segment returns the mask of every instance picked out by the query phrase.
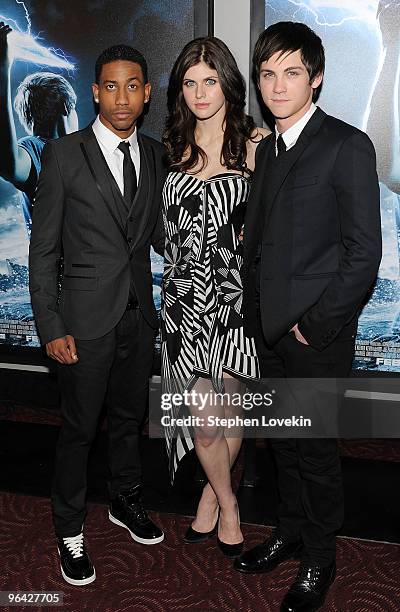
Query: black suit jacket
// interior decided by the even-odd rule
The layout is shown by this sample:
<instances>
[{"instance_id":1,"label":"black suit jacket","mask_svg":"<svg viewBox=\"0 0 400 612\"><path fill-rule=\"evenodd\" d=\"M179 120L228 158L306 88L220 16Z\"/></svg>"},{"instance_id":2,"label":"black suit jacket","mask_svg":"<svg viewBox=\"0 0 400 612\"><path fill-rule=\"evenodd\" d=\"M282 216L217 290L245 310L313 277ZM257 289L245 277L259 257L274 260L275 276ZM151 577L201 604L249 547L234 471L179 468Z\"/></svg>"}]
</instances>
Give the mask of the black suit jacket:
<instances>
[{"instance_id":1,"label":"black suit jacket","mask_svg":"<svg viewBox=\"0 0 400 612\"><path fill-rule=\"evenodd\" d=\"M380 201L374 148L367 135L356 128L326 114L318 108L303 130L295 146L277 158L275 156L275 135L268 136L257 148L256 168L246 214L244 238L244 312L248 332L255 334L256 306L256 278L257 258L261 257L259 264L260 307L263 332L268 343L272 346L297 323L301 332L312 347L322 350L338 336L355 333L359 309L376 276L381 256Z\"/></svg>"},{"instance_id":2,"label":"black suit jacket","mask_svg":"<svg viewBox=\"0 0 400 612\"><path fill-rule=\"evenodd\" d=\"M152 280L150 258L150 244L162 255L164 248L164 233L160 203L165 174L162 158L164 150L161 144L151 138L138 134L141 159L140 174L136 196L130 211L124 210L123 198L102 154L91 126L85 129L48 143L43 150L42 165L33 210L33 221L30 248L30 290L33 309L39 334L43 344L67 334L86 340L100 337L112 329L119 321L126 307L132 281L144 317L154 329L158 324L152 296ZM60 293L58 274L60 256L63 257L63 275Z\"/></svg>"}]
</instances>

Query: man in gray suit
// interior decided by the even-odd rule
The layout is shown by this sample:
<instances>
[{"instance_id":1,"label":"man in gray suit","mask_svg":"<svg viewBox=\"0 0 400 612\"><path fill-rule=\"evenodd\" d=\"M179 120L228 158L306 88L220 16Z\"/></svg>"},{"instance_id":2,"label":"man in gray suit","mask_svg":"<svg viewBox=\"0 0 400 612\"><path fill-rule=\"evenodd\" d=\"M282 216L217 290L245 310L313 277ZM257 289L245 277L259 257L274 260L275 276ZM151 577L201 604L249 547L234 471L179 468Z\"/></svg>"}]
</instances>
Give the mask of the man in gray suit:
<instances>
[{"instance_id":1,"label":"man in gray suit","mask_svg":"<svg viewBox=\"0 0 400 612\"><path fill-rule=\"evenodd\" d=\"M57 361L63 421L57 451L52 497L53 514L63 577L69 584L82 585L95 580L95 571L84 544L83 525L86 513L87 460L104 400L108 406L109 464L111 474L109 519L116 524L128 529L133 539L144 544L154 544L162 541L164 534L149 518L142 505L140 487L139 428L146 408L157 317L152 298L150 245L163 254L164 234L160 211L161 193L165 175L162 161L163 149L160 143L138 133L137 122L150 96L146 61L138 50L120 44L104 51L97 60L93 95L100 112L93 124L83 130L47 144L43 152L41 173L34 205L30 257L30 291L37 328L48 355ZM64 271L59 295L59 261L62 256Z\"/></svg>"}]
</instances>

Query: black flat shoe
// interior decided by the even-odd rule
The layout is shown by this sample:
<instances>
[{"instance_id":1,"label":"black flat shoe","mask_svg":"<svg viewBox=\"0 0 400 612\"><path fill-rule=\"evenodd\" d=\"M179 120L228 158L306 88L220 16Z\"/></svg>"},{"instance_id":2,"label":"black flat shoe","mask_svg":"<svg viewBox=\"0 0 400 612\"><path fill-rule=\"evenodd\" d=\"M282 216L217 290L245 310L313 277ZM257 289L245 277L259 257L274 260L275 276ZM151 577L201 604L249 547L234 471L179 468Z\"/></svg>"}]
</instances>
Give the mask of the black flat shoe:
<instances>
[{"instance_id":1,"label":"black flat shoe","mask_svg":"<svg viewBox=\"0 0 400 612\"><path fill-rule=\"evenodd\" d=\"M183 542L190 544L195 544L204 542L214 536L216 532L217 527L216 524L211 531L207 532L199 532L195 530L190 526L187 530L183 538Z\"/></svg>"},{"instance_id":2,"label":"black flat shoe","mask_svg":"<svg viewBox=\"0 0 400 612\"><path fill-rule=\"evenodd\" d=\"M237 544L228 544L222 541L221 541L218 536L217 540L218 546L221 551L227 558L234 559L240 556L243 550L244 543L243 541Z\"/></svg>"}]
</instances>

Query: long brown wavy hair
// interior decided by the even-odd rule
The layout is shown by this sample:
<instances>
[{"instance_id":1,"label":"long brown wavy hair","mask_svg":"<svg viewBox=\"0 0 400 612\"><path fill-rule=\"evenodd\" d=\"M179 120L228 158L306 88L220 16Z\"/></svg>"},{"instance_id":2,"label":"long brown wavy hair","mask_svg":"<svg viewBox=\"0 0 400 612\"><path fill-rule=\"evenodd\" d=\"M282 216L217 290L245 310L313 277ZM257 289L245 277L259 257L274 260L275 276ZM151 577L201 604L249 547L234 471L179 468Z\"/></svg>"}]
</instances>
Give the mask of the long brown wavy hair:
<instances>
[{"instance_id":1,"label":"long brown wavy hair","mask_svg":"<svg viewBox=\"0 0 400 612\"><path fill-rule=\"evenodd\" d=\"M184 48L175 62L170 77L167 97L168 107L168 115L162 141L166 145L169 164L172 170L186 172L192 169L197 165L200 157L202 161L201 171L207 165L207 155L195 142L196 117L187 106L183 96L183 80L188 69L203 61L212 69L217 71L222 91L226 101L226 112L224 122L224 135L220 158L221 164L229 169L250 173L246 165L247 148L245 143L251 138L255 127L253 119L244 113L246 93L245 83L232 54L224 42L215 37L202 37L189 42ZM182 159L187 151L189 156Z\"/></svg>"}]
</instances>

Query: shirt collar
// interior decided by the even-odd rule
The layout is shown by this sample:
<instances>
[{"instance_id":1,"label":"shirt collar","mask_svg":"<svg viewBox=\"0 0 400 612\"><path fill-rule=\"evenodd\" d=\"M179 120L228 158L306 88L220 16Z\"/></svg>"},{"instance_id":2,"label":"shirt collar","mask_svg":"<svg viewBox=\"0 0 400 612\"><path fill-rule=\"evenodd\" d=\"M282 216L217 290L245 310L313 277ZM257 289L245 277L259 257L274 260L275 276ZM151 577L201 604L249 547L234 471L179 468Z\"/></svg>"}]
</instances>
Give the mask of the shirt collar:
<instances>
[{"instance_id":1,"label":"shirt collar","mask_svg":"<svg viewBox=\"0 0 400 612\"><path fill-rule=\"evenodd\" d=\"M115 134L101 122L98 115L92 125L93 131L97 139L107 151L111 154L117 149L119 144L124 141L129 142L134 152L138 152L138 146L137 131L136 126L133 133L126 139L122 139Z\"/></svg>"},{"instance_id":2,"label":"shirt collar","mask_svg":"<svg viewBox=\"0 0 400 612\"><path fill-rule=\"evenodd\" d=\"M282 133L282 137L285 143L287 149L294 145L299 137L302 131L314 113L317 109L317 106L312 102L309 109L301 119L300 119L292 126L289 129ZM275 124L275 129L276 139L280 134Z\"/></svg>"}]
</instances>

